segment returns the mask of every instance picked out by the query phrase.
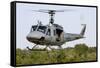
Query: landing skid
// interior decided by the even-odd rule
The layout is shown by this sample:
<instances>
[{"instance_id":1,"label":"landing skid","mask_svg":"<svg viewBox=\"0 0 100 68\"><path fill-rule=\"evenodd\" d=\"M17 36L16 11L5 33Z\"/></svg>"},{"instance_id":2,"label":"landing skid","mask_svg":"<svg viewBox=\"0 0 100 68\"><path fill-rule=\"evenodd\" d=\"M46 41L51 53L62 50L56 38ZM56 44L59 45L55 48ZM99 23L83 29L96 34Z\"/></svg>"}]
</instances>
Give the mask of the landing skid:
<instances>
[{"instance_id":1,"label":"landing skid","mask_svg":"<svg viewBox=\"0 0 100 68\"><path fill-rule=\"evenodd\" d=\"M33 51L46 51L46 49L37 49L33 48L35 49L27 47L28 50Z\"/></svg>"},{"instance_id":2,"label":"landing skid","mask_svg":"<svg viewBox=\"0 0 100 68\"><path fill-rule=\"evenodd\" d=\"M35 47L39 45L34 45L32 48L26 47L28 50L33 51L48 51L48 48L53 51L54 49L49 45L45 45L47 46L43 49L39 49L38 47L38 49ZM64 49L60 46L58 46L58 48L59 50Z\"/></svg>"},{"instance_id":3,"label":"landing skid","mask_svg":"<svg viewBox=\"0 0 100 68\"><path fill-rule=\"evenodd\" d=\"M36 45L32 47L32 49L28 47L27 48L27 49L32 51L37 45Z\"/></svg>"},{"instance_id":4,"label":"landing skid","mask_svg":"<svg viewBox=\"0 0 100 68\"><path fill-rule=\"evenodd\" d=\"M46 51L47 49L46 48L42 49L36 49L35 47L39 45L36 45L31 48L27 47L25 47L29 50L32 51Z\"/></svg>"}]
</instances>

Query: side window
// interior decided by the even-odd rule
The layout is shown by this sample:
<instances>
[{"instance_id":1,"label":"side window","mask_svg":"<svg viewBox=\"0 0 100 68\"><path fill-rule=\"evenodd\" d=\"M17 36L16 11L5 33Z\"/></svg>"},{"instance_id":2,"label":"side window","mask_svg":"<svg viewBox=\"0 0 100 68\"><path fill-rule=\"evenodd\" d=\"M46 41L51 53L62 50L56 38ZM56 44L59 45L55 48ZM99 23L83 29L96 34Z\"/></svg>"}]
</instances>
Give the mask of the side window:
<instances>
[{"instance_id":1,"label":"side window","mask_svg":"<svg viewBox=\"0 0 100 68\"><path fill-rule=\"evenodd\" d=\"M51 33L51 32L49 28L46 34L47 35L49 35L50 37Z\"/></svg>"},{"instance_id":2,"label":"side window","mask_svg":"<svg viewBox=\"0 0 100 68\"><path fill-rule=\"evenodd\" d=\"M29 32L32 32L36 30L37 26L35 25L31 27L31 31Z\"/></svg>"},{"instance_id":3,"label":"side window","mask_svg":"<svg viewBox=\"0 0 100 68\"><path fill-rule=\"evenodd\" d=\"M37 27L38 26L32 26L33 31L35 31Z\"/></svg>"}]
</instances>

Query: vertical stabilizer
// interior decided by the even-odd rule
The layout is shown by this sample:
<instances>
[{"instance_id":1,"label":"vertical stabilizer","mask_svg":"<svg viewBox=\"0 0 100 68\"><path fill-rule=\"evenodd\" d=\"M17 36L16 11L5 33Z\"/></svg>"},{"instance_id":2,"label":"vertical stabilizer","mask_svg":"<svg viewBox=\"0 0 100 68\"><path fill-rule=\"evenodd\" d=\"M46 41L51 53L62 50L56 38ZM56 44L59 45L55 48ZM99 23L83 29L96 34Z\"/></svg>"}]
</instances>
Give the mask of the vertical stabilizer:
<instances>
[{"instance_id":1,"label":"vertical stabilizer","mask_svg":"<svg viewBox=\"0 0 100 68\"><path fill-rule=\"evenodd\" d=\"M83 28L80 34L81 35L83 36L85 32L86 28L86 24L82 24Z\"/></svg>"}]
</instances>

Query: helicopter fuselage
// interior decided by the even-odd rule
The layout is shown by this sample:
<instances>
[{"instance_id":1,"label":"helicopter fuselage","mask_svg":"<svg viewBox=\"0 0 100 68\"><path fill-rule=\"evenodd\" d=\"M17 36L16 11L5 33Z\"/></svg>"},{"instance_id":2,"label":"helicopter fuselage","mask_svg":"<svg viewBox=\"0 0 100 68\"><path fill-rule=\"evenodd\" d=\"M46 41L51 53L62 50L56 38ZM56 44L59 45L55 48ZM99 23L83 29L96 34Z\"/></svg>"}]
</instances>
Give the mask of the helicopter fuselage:
<instances>
[{"instance_id":1,"label":"helicopter fuselage","mask_svg":"<svg viewBox=\"0 0 100 68\"><path fill-rule=\"evenodd\" d=\"M60 49L62 44L63 45L66 41L67 42L75 40L82 38L85 38L83 37L86 29L86 25L84 24L83 23L84 27L81 32L82 33L78 34L65 33L62 26L59 25L54 23L54 17L56 12L65 12L62 10L38 10L40 11L36 11L39 12L45 13L49 14L50 18L49 21L49 25L44 25L46 26L42 25L42 24L39 20L37 25L33 25L31 28L31 30L29 34L26 36L28 37L26 37L29 42L37 44L31 49L34 49L36 45L46 45L46 49L48 47L51 48L48 46L59 46ZM30 50L30 49L28 46L27 48Z\"/></svg>"},{"instance_id":2,"label":"helicopter fuselage","mask_svg":"<svg viewBox=\"0 0 100 68\"><path fill-rule=\"evenodd\" d=\"M61 28L63 27L57 27L60 25L55 24L57 25L47 26L39 25L35 26L37 25L33 26L33 28L31 28L31 30L29 34L27 36L27 40L32 43L34 43L38 45L45 45L50 46L48 45L53 46L60 46L64 44L66 42L72 41L75 40L82 38L85 38L83 36L85 31L86 25L85 25L80 34L77 34L65 33L63 29Z\"/></svg>"}]
</instances>

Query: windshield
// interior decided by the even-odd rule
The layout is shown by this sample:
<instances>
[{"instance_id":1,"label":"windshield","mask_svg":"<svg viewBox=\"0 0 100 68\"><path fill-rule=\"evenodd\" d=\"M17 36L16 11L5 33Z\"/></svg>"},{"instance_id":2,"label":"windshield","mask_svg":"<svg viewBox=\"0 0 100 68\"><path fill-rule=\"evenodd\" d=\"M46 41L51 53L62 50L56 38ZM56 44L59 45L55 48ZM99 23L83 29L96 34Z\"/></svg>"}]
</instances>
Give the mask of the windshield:
<instances>
[{"instance_id":1,"label":"windshield","mask_svg":"<svg viewBox=\"0 0 100 68\"><path fill-rule=\"evenodd\" d=\"M38 31L39 31L43 33L45 33L46 30L46 26L39 26L37 30Z\"/></svg>"},{"instance_id":2,"label":"windshield","mask_svg":"<svg viewBox=\"0 0 100 68\"><path fill-rule=\"evenodd\" d=\"M35 25L31 27L31 32L36 30L37 26L38 25Z\"/></svg>"}]
</instances>

